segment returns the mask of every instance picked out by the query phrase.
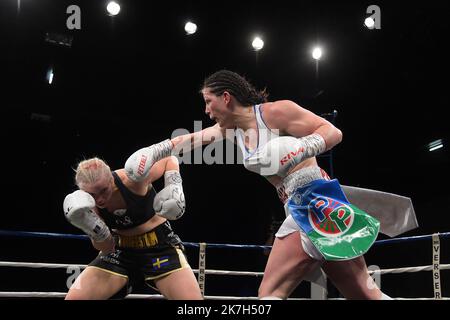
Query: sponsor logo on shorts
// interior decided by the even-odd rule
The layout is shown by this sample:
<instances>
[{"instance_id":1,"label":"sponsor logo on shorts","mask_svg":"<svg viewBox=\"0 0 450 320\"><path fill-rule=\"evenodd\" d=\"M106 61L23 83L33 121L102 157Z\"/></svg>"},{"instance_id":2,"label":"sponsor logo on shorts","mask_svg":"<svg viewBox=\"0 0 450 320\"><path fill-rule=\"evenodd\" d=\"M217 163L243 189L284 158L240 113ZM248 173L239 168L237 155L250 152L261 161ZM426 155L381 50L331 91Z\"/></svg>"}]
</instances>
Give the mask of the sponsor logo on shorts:
<instances>
[{"instance_id":1,"label":"sponsor logo on shorts","mask_svg":"<svg viewBox=\"0 0 450 320\"><path fill-rule=\"evenodd\" d=\"M351 227L353 223L355 214L352 208L345 204L330 198L321 196L314 199L308 204L308 217L312 227L318 233L327 237L336 237L345 234Z\"/></svg>"}]
</instances>

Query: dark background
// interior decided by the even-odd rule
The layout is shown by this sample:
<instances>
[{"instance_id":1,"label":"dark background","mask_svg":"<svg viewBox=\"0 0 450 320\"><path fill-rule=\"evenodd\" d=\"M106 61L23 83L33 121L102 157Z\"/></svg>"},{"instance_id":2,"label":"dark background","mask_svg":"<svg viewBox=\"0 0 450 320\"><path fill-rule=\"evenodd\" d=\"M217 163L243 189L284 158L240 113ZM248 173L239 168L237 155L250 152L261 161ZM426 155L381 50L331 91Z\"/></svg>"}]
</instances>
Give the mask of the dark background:
<instances>
[{"instance_id":1,"label":"dark background","mask_svg":"<svg viewBox=\"0 0 450 320\"><path fill-rule=\"evenodd\" d=\"M204 78L213 72L224 68L239 72L261 89L267 87L271 100L290 99L318 114L339 111L335 125L343 131L344 139L334 150L334 173L341 183L400 194L412 198L420 226L405 236L421 235L450 230L450 210L447 181L449 177L448 80L449 63L447 6L444 1L409 2L325 1L121 1L122 12L114 18L106 15L106 1L49 0L21 1L20 12L16 0L2 0L0 5L1 109L3 204L0 229L80 234L79 230L67 223L62 215L62 202L66 194L74 190L73 169L80 160L94 156L103 157L114 169L121 168L129 155L139 148L168 138L176 128L194 129L194 120L203 121L203 128L212 124L205 114L203 101L198 91ZM184 241L241 244L265 244L272 217L283 213L274 190L263 178L248 172L240 165L185 165L181 165L188 212L172 225ZM74 263L88 263L96 254L89 243L77 240L29 239L2 237L0 244L1 260ZM432 264L431 241L373 247L366 257L368 264L388 268ZM1 268L1 290L64 291L67 275L62 271ZM263 271L266 259L260 250L207 249L207 267L213 269ZM431 272L382 276L382 287L389 295L406 297L433 296ZM206 294L255 295L260 279L208 276ZM381 30L369 30L363 26L367 7L375 3L381 8ZM81 30L68 30L66 9L71 3L81 7ZM72 47L59 46L45 41L48 31L73 37ZM318 42L325 50L317 76L310 50ZM257 55L250 47L254 34L261 34L266 44ZM199 26L196 34L187 37L183 29L186 20L192 20ZM443 295L450 296L448 271L441 271ZM443 138L444 148L428 153L427 143ZM442 263L449 263L448 240L442 240ZM187 248L192 267L197 267L197 249ZM55 74L53 85L46 83L46 73L51 66ZM307 294L308 284L302 284L297 295ZM330 170L325 158L321 162L324 169Z\"/></svg>"}]
</instances>

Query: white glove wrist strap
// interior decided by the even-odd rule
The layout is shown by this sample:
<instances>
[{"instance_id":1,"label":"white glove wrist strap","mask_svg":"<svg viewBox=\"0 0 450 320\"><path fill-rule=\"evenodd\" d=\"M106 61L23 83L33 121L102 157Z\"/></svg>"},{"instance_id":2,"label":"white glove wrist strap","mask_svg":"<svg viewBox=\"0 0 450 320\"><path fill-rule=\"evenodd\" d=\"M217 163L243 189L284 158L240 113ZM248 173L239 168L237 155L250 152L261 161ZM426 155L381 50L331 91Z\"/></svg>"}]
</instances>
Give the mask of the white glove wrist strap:
<instances>
[{"instance_id":1,"label":"white glove wrist strap","mask_svg":"<svg viewBox=\"0 0 450 320\"><path fill-rule=\"evenodd\" d=\"M179 172L180 171L174 170L168 170L170 171L166 171L164 175L164 183L165 187L172 184L182 184L182 178Z\"/></svg>"},{"instance_id":2,"label":"white glove wrist strap","mask_svg":"<svg viewBox=\"0 0 450 320\"><path fill-rule=\"evenodd\" d=\"M150 147L154 149L153 159L151 159L155 162L167 157L169 157L173 148L172 142L171 142L169 138L165 140Z\"/></svg>"},{"instance_id":3,"label":"white glove wrist strap","mask_svg":"<svg viewBox=\"0 0 450 320\"><path fill-rule=\"evenodd\" d=\"M304 144L305 148L304 155L304 159L316 156L322 153L326 150L326 145L325 141L321 135L317 133L312 134L298 139Z\"/></svg>"}]
</instances>

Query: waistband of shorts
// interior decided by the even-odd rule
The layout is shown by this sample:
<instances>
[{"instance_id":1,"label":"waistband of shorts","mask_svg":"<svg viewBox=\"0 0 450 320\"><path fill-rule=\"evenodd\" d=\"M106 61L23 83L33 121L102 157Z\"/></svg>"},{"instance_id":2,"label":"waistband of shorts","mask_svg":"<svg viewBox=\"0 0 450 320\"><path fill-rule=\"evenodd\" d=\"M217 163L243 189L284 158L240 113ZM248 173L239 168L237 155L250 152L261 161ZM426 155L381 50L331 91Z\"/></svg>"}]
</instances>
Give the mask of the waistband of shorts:
<instances>
[{"instance_id":1,"label":"waistband of shorts","mask_svg":"<svg viewBox=\"0 0 450 320\"><path fill-rule=\"evenodd\" d=\"M155 228L143 234L132 236L117 235L117 243L118 247L123 248L142 249L154 247L162 244L166 243L168 238L174 235L173 231L167 221L166 221Z\"/></svg>"},{"instance_id":2,"label":"waistband of shorts","mask_svg":"<svg viewBox=\"0 0 450 320\"><path fill-rule=\"evenodd\" d=\"M281 183L277 187L277 191L280 199L284 204L290 196L294 190L307 184L313 181L323 179L330 180L328 174L318 166L310 166L298 170L285 177Z\"/></svg>"}]
</instances>

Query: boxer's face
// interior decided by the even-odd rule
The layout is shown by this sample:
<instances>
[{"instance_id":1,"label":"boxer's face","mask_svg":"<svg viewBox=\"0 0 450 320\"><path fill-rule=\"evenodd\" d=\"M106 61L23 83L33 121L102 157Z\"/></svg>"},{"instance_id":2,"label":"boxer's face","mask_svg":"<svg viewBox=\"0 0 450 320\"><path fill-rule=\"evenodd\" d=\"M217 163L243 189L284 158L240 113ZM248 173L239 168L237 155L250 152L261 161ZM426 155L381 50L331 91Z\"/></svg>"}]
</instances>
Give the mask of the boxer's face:
<instances>
[{"instance_id":1,"label":"boxer's face","mask_svg":"<svg viewBox=\"0 0 450 320\"><path fill-rule=\"evenodd\" d=\"M229 119L230 109L229 105L230 97L229 93L225 91L224 93L218 96L210 92L209 88L203 88L202 92L205 103L205 112L210 118L212 120L219 124L221 128L233 127Z\"/></svg>"},{"instance_id":2,"label":"boxer's face","mask_svg":"<svg viewBox=\"0 0 450 320\"><path fill-rule=\"evenodd\" d=\"M111 197L113 189L113 179L112 175L103 175L99 180L92 184L83 184L82 190L87 192L95 199L97 207L104 208L106 204Z\"/></svg>"}]
</instances>

